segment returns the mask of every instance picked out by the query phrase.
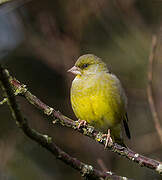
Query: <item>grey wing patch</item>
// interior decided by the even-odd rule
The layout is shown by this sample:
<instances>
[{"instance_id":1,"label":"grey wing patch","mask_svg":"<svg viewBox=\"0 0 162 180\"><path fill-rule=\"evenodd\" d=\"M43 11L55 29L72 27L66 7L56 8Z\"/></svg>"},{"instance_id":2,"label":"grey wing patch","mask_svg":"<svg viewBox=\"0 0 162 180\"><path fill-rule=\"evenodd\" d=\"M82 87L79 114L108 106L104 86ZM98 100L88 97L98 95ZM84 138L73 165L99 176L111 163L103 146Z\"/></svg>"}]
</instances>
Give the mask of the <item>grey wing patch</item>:
<instances>
[{"instance_id":1,"label":"grey wing patch","mask_svg":"<svg viewBox=\"0 0 162 180\"><path fill-rule=\"evenodd\" d=\"M126 112L127 106L127 98L125 94L124 90L119 80L115 75L111 74L112 78L114 78L115 79L116 85L118 88L120 95L121 99L124 103L125 112ZM130 132L128 124L128 118L127 113L125 113L123 119L124 128L127 136L130 140L131 137Z\"/></svg>"},{"instance_id":2,"label":"grey wing patch","mask_svg":"<svg viewBox=\"0 0 162 180\"><path fill-rule=\"evenodd\" d=\"M114 83L115 81L115 86L116 86L119 92L121 100L122 100L124 104L125 110L127 109L127 98L124 90L120 81L115 75L111 73L111 75L110 73L111 77L115 80Z\"/></svg>"}]
</instances>

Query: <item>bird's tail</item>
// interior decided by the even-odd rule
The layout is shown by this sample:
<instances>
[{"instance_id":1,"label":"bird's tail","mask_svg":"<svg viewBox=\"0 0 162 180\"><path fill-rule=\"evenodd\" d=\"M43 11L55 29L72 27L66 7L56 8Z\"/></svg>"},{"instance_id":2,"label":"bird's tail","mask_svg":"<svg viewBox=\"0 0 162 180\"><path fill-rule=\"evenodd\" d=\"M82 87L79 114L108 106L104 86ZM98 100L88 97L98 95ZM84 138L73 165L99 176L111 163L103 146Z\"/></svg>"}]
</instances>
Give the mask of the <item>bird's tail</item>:
<instances>
[{"instance_id":1,"label":"bird's tail","mask_svg":"<svg viewBox=\"0 0 162 180\"><path fill-rule=\"evenodd\" d=\"M130 131L128 125L128 117L126 113L125 116L125 117L123 121L124 126L126 134L129 139L131 138Z\"/></svg>"}]
</instances>

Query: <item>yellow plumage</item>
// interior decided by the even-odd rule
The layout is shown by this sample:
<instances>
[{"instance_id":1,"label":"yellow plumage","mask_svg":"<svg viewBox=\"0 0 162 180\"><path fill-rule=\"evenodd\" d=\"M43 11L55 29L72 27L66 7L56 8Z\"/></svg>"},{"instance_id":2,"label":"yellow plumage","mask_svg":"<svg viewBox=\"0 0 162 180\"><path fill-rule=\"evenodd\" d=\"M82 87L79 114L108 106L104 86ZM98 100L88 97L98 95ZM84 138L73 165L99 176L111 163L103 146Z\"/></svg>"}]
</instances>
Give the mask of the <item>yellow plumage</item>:
<instances>
[{"instance_id":1,"label":"yellow plumage","mask_svg":"<svg viewBox=\"0 0 162 180\"><path fill-rule=\"evenodd\" d=\"M76 63L74 68L70 71L77 75L72 83L71 92L71 102L73 110L78 119L84 120L86 121L98 129L104 132L109 128L111 129L111 137L117 142L122 144L121 129L121 122L123 119L127 134L129 138L130 135L127 123L126 108L127 100L124 91L121 86L120 82L115 75L109 72L104 62L99 58L93 55L89 54L88 55L84 55L79 58Z\"/></svg>"}]
</instances>

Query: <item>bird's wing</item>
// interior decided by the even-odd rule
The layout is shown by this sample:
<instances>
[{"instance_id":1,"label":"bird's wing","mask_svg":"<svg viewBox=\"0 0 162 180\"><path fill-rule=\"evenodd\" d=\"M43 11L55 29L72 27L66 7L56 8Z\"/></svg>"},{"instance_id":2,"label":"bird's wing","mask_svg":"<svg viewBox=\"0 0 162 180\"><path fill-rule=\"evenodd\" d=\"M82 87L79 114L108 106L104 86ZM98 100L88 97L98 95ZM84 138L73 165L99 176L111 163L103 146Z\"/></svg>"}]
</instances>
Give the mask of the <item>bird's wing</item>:
<instances>
[{"instance_id":1,"label":"bird's wing","mask_svg":"<svg viewBox=\"0 0 162 180\"><path fill-rule=\"evenodd\" d=\"M113 81L112 86L115 88L111 91L116 93L114 93L114 96L116 96L116 98L113 98L114 103L114 107L115 106L117 107L113 109L115 110L116 108L116 113L120 113L118 114L122 117L118 117L123 119L120 120L123 120L124 128L127 136L130 140L131 137L128 125L128 118L126 110L127 108L127 98L121 84L119 80L115 75L111 74L109 74L113 80L112 83Z\"/></svg>"}]
</instances>

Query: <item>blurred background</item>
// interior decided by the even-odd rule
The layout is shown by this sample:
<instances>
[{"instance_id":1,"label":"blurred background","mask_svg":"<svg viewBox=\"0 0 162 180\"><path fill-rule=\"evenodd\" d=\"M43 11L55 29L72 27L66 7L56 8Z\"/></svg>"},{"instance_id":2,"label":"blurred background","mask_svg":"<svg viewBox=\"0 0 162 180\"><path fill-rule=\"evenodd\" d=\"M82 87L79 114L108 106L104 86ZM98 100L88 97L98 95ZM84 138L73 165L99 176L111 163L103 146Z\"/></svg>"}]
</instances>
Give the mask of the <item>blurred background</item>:
<instances>
[{"instance_id":1,"label":"blurred background","mask_svg":"<svg viewBox=\"0 0 162 180\"><path fill-rule=\"evenodd\" d=\"M156 53L156 60L153 65L153 95L160 120L162 123L162 93L162 83L161 79L162 73L162 63L161 59L162 55L162 31L161 27L162 11L162 0L116 0L112 1L102 0L68 0L56 1L48 0L16 0L0 6L0 63L4 65L10 72L14 76L21 82L27 85L28 89L39 98L50 106L60 111L67 116L76 120L71 108L69 95L71 83L74 77L66 72L81 54L92 53L102 58L107 64L110 70L117 75L122 82L128 97L128 110L129 122L132 138L130 141L125 136L125 142L130 148L139 153L158 160L162 160L162 145L157 134L152 116L150 112L146 90L147 86L147 78L148 58L150 53L152 34L156 33L158 38L158 45ZM83 179L78 172L55 158L54 156L24 135L22 131L17 127L6 104L0 107L0 118L1 122L0 131L0 179L5 180L46 180L64 180L78 180ZM42 133L47 134L53 137L57 145L72 156L101 170L101 164L97 162L100 158L105 165L107 169L112 171L119 175L124 176L138 180L157 180L162 179L158 174L146 168L142 167L126 159L108 151L105 151L103 147L89 138L82 135L70 129L57 125L51 125L46 117L24 99L18 97L18 101L24 114L29 120L30 126Z\"/></svg>"}]
</instances>

